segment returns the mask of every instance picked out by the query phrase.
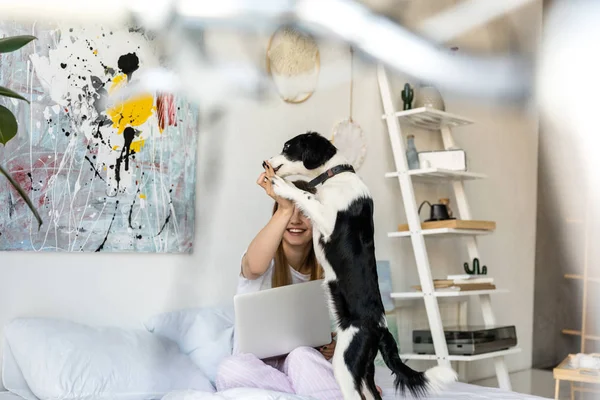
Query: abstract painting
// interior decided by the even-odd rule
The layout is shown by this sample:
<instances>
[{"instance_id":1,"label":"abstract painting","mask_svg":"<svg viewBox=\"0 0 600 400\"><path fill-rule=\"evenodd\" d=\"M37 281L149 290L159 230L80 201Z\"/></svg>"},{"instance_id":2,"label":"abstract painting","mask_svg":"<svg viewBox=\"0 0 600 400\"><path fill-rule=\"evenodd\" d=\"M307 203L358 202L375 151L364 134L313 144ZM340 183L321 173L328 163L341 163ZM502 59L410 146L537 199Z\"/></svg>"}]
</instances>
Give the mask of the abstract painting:
<instances>
[{"instance_id":1,"label":"abstract painting","mask_svg":"<svg viewBox=\"0 0 600 400\"><path fill-rule=\"evenodd\" d=\"M192 251L194 227L196 146L198 131L198 112L195 106L172 93L139 93L116 102L113 95L134 84L143 72L162 65L153 40L140 29L44 25L36 24L0 23L0 37L32 34L38 38L17 52L0 55L0 83L26 97L32 103L0 100L18 117L19 133L4 147L0 145L0 162L25 189L45 222L39 231L30 211L4 178L0 179L0 250L71 252L135 252L188 253Z\"/></svg>"}]
</instances>

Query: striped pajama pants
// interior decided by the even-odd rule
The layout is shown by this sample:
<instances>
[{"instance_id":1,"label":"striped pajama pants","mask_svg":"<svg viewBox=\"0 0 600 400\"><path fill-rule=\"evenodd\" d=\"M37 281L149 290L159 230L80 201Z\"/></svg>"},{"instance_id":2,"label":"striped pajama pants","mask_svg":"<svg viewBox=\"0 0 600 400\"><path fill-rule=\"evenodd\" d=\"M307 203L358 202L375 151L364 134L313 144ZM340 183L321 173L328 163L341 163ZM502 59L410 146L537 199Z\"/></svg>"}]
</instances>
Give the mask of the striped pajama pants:
<instances>
[{"instance_id":1,"label":"striped pajama pants","mask_svg":"<svg viewBox=\"0 0 600 400\"><path fill-rule=\"evenodd\" d=\"M311 397L320 400L339 400L343 399L342 395L334 375L331 363L325 359L319 351L309 347L299 347L288 354L285 358L268 364L251 354L239 354L230 356L223 360L219 366L216 381L216 390L221 391L237 387L255 388L288 393Z\"/></svg>"}]
</instances>

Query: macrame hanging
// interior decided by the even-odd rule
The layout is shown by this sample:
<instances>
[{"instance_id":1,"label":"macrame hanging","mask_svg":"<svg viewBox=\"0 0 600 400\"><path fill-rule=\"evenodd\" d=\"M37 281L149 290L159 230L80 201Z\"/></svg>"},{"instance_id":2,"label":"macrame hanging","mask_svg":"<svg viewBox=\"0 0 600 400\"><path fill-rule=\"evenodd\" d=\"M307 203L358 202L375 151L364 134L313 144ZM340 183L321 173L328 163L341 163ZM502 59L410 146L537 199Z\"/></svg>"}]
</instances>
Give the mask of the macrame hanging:
<instances>
[{"instance_id":1,"label":"macrame hanging","mask_svg":"<svg viewBox=\"0 0 600 400\"><path fill-rule=\"evenodd\" d=\"M364 138L363 131L360 125L354 121L352 116L353 108L353 49L350 47L350 86L349 117L336 124L333 129L333 135L331 141L354 168L359 169L363 162L366 154L367 147Z\"/></svg>"},{"instance_id":2,"label":"macrame hanging","mask_svg":"<svg viewBox=\"0 0 600 400\"><path fill-rule=\"evenodd\" d=\"M293 27L283 26L273 33L268 44L266 63L267 71L271 76L282 99L289 103L301 103L307 100L314 92L317 85L320 67L320 56L317 43L311 36Z\"/></svg>"}]
</instances>

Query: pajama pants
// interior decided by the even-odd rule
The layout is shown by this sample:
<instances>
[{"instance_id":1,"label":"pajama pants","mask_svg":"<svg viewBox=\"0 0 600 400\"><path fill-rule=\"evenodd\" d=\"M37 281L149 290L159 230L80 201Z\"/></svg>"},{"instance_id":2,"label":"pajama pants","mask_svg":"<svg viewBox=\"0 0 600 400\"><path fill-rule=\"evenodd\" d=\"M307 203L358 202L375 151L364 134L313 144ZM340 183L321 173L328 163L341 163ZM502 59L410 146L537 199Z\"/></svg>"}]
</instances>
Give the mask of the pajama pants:
<instances>
[{"instance_id":1,"label":"pajama pants","mask_svg":"<svg viewBox=\"0 0 600 400\"><path fill-rule=\"evenodd\" d=\"M252 354L241 354L230 356L223 360L219 367L216 379L216 387L218 391L240 387L264 389L312 397L319 400L339 400L343 399L342 395L334 376L332 366L319 351L309 347L299 347L291 352L282 360L269 365Z\"/></svg>"}]
</instances>

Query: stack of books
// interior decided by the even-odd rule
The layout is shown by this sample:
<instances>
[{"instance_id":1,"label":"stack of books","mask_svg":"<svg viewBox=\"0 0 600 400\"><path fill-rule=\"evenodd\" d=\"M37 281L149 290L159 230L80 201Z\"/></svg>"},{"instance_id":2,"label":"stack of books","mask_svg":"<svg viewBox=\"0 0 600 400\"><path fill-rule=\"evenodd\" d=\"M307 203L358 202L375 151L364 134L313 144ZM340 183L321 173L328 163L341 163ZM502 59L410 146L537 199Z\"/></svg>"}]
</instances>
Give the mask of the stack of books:
<instances>
[{"instance_id":1,"label":"stack of books","mask_svg":"<svg viewBox=\"0 0 600 400\"><path fill-rule=\"evenodd\" d=\"M437 291L460 291L483 290L491 290L496 289L493 278L482 275L472 275L465 274L461 275L450 275L445 279L433 279L434 289ZM420 285L411 287L421 292L422 290Z\"/></svg>"}]
</instances>

